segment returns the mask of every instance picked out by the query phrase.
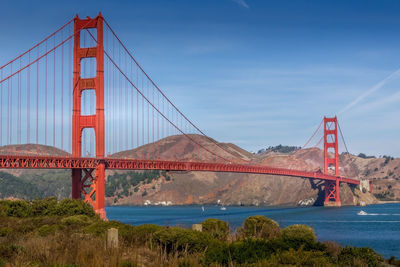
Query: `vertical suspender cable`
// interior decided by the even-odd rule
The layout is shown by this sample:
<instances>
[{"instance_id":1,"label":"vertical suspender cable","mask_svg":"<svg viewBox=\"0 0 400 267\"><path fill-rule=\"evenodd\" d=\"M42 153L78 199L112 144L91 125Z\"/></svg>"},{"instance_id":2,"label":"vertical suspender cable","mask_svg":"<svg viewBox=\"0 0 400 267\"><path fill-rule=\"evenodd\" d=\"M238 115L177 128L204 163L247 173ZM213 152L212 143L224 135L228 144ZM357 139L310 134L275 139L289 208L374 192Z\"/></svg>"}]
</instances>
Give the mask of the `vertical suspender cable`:
<instances>
[{"instance_id":1,"label":"vertical suspender cable","mask_svg":"<svg viewBox=\"0 0 400 267\"><path fill-rule=\"evenodd\" d=\"M73 79L71 74L73 73L72 60L72 40L70 40L69 43L68 66L68 74L69 72L68 79L68 88L69 88L67 96L69 104L68 110L69 112L69 117L71 120L69 120L68 125L68 134L69 132L68 139L68 147L71 151L70 152L72 153L72 98L73 92L72 83L72 79Z\"/></svg>"},{"instance_id":2,"label":"vertical suspender cable","mask_svg":"<svg viewBox=\"0 0 400 267\"><path fill-rule=\"evenodd\" d=\"M36 82L36 154L38 154L39 132L38 128L39 128L39 91L39 60L37 63L36 75L37 73ZM39 47L37 50L37 55L39 58Z\"/></svg>"},{"instance_id":3,"label":"vertical suspender cable","mask_svg":"<svg viewBox=\"0 0 400 267\"><path fill-rule=\"evenodd\" d=\"M31 69L29 65L27 72L28 74L27 83L28 81L27 92L27 128L27 143L30 143L30 75ZM31 59L31 52L28 53L28 59L30 65Z\"/></svg>"},{"instance_id":4,"label":"vertical suspender cable","mask_svg":"<svg viewBox=\"0 0 400 267\"><path fill-rule=\"evenodd\" d=\"M0 146L3 146L2 131L3 133L3 83L0 83ZM3 77L3 69L1 69L0 72L0 78L2 81Z\"/></svg>"},{"instance_id":5,"label":"vertical suspender cable","mask_svg":"<svg viewBox=\"0 0 400 267\"><path fill-rule=\"evenodd\" d=\"M44 130L45 132L45 145L47 145L47 87L48 83L47 78L48 67L47 60L47 42L46 40L45 50L46 48L45 65L45 110L44 108L45 116Z\"/></svg>"},{"instance_id":6,"label":"vertical suspender cable","mask_svg":"<svg viewBox=\"0 0 400 267\"><path fill-rule=\"evenodd\" d=\"M21 73L19 72L17 76L18 82L17 80L18 85L18 89L17 96L18 94L17 111L17 144L21 144ZM21 63L21 59L20 57L19 63L19 67L20 69L22 68Z\"/></svg>"},{"instance_id":7,"label":"vertical suspender cable","mask_svg":"<svg viewBox=\"0 0 400 267\"><path fill-rule=\"evenodd\" d=\"M12 79L11 77L8 81L7 79L7 145L11 144L10 143L10 114L11 116L10 107L11 109L10 100L10 82L12 86ZM12 62L10 67L11 69L11 74L12 72ZM9 147L8 148L9 150Z\"/></svg>"},{"instance_id":8,"label":"vertical suspender cable","mask_svg":"<svg viewBox=\"0 0 400 267\"><path fill-rule=\"evenodd\" d=\"M132 141L131 149L134 149L134 137L135 139L134 130L134 92L135 91L131 90L131 143ZM133 82L133 67L132 60L130 64L131 74L131 78Z\"/></svg>"},{"instance_id":9,"label":"vertical suspender cable","mask_svg":"<svg viewBox=\"0 0 400 267\"><path fill-rule=\"evenodd\" d=\"M123 115L125 122L126 120L125 127L125 141L126 143L124 148L125 150L129 149L128 140L128 127L129 123L128 110L128 98L129 100L128 93L128 83L126 78L125 81L125 112L124 117ZM125 68L128 73L127 60L127 59L124 55L125 63Z\"/></svg>"},{"instance_id":10,"label":"vertical suspender cable","mask_svg":"<svg viewBox=\"0 0 400 267\"><path fill-rule=\"evenodd\" d=\"M136 114L136 138L137 136L136 148L140 148L139 147L139 93L140 92L136 91L136 109L137 107ZM139 82L138 67L136 67L136 76L137 80L136 84L139 89ZM137 151L137 149L136 149L135 158L138 158Z\"/></svg>"},{"instance_id":11,"label":"vertical suspender cable","mask_svg":"<svg viewBox=\"0 0 400 267\"><path fill-rule=\"evenodd\" d=\"M54 50L53 53L54 53L53 56L53 155L55 155L55 127L56 123L55 118L55 107L56 83L56 50ZM53 38L54 42L54 48L55 46L55 37Z\"/></svg>"},{"instance_id":12,"label":"vertical suspender cable","mask_svg":"<svg viewBox=\"0 0 400 267\"><path fill-rule=\"evenodd\" d=\"M62 45L61 48L61 127L61 142L60 147L63 151L64 148L63 143L63 127L64 119L63 115L64 103L64 97L63 99L64 93L64 88L63 84L64 80L64 45ZM64 40L63 35L63 31L61 31L61 41L63 42Z\"/></svg>"},{"instance_id":13,"label":"vertical suspender cable","mask_svg":"<svg viewBox=\"0 0 400 267\"><path fill-rule=\"evenodd\" d=\"M142 95L142 158L144 158L144 98ZM143 72L142 74L142 93L143 91Z\"/></svg>"}]
</instances>

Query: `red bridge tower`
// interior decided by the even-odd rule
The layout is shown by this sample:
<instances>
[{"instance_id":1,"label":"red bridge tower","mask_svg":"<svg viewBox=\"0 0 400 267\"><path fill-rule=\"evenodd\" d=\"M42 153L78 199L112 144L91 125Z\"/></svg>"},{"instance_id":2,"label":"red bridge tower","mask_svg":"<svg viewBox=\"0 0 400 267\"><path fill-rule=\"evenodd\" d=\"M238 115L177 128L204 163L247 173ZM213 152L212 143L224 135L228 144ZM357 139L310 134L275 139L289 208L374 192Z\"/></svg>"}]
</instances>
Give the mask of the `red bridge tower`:
<instances>
[{"instance_id":1,"label":"red bridge tower","mask_svg":"<svg viewBox=\"0 0 400 267\"><path fill-rule=\"evenodd\" d=\"M338 131L337 117L335 116L334 118L330 118L324 117L324 173L328 175L331 174L330 172L334 171L334 175L337 177L335 181L325 180L325 195L324 206L341 206L339 191L340 184L339 181L339 164L338 141Z\"/></svg>"},{"instance_id":2,"label":"red bridge tower","mask_svg":"<svg viewBox=\"0 0 400 267\"><path fill-rule=\"evenodd\" d=\"M77 15L74 21L74 32L73 77L73 108L72 131L72 157L77 158L82 157L82 131L86 128L90 128L94 129L95 135L95 140L96 158L104 158L105 152L105 129L104 106L104 58L103 35L103 18L100 13L96 18L92 18L80 19ZM75 200L84 197L85 201L90 203L101 218L105 219L105 165L103 161L94 169L72 169L72 196ZM81 115L81 98L83 90L94 90L96 97L96 113L93 115ZM97 29L97 45L93 47L80 48L80 34L84 29ZM96 58L96 76L89 78L82 78L81 73L81 60L85 58Z\"/></svg>"}]
</instances>

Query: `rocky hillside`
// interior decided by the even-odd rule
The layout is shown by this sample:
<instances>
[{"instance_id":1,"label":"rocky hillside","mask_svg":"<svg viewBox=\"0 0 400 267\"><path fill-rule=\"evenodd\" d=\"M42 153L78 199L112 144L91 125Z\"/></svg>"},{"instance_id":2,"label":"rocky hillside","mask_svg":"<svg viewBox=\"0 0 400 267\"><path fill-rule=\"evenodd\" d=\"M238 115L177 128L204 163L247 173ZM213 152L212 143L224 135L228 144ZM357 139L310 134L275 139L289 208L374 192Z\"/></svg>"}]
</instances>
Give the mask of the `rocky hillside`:
<instances>
[{"instance_id":1,"label":"rocky hillside","mask_svg":"<svg viewBox=\"0 0 400 267\"><path fill-rule=\"evenodd\" d=\"M212 204L219 203L223 205L288 205L309 204L321 204L323 200L323 183L311 180L298 178L263 175L201 172L169 172L150 182L133 186L126 193L126 189L121 187L118 197L113 196L107 199L108 204L132 204L136 205L151 204ZM255 164L278 167L315 171L323 168L323 152L317 148L301 150L295 147L281 147L269 148L257 154L250 153L232 144L214 144L215 141L199 136L193 135L189 137L215 153L228 160L242 163L246 161ZM209 159L210 155L201 146L193 145L190 139L182 136L173 136L146 147L119 153L113 156L131 158L137 155L146 155L146 151L155 151L155 155L159 154L161 158L169 160L189 160L193 158L200 160ZM342 185L341 194L343 204L353 205L361 201L371 203L377 200L367 192L363 193L346 185ZM359 179L363 177L355 161L357 157L347 154L340 157L342 163L340 174ZM120 194L124 189L126 194Z\"/></svg>"},{"instance_id":2,"label":"rocky hillside","mask_svg":"<svg viewBox=\"0 0 400 267\"><path fill-rule=\"evenodd\" d=\"M172 204L214 204L219 203L223 205L278 205L321 204L323 199L323 183L307 179L266 175L200 172L163 172L107 171L106 193L108 205L115 205L128 204L132 205L159 204L163 205ZM144 158L155 157L167 160L211 160L217 162L227 160L241 163L246 162L269 166L315 171L323 168L323 152L317 148L301 150L295 147L285 147L281 146L273 147L255 154L246 151L233 144L219 143L211 139L196 135L185 136L175 135L146 146L133 150L124 151L110 156L121 158ZM382 200L393 200L400 199L400 159L394 159L390 157L380 158L370 158L360 157L344 153L340 157L340 174L359 179L364 178L370 179L373 184L373 193ZM32 191L47 196L51 190L58 191L56 186L50 190L43 186L43 182L38 186L41 176L46 177L46 184L53 185L64 183L58 188L63 188L62 193L58 192L58 197L68 197L70 193L70 176L68 171L51 171L3 170L35 186L37 190ZM341 203L351 205L356 204L360 201L371 203L378 201L371 194L342 184L341 193ZM33 154L37 151L51 154L55 151L52 147L44 147L32 145L13 147L13 149ZM7 187L7 183L0 173L0 197L5 197L2 188ZM56 177L52 183L48 180L50 176ZM67 152L56 150L61 156ZM0 153L10 148L2 147ZM7 196L10 196L10 190L7 190Z\"/></svg>"}]
</instances>

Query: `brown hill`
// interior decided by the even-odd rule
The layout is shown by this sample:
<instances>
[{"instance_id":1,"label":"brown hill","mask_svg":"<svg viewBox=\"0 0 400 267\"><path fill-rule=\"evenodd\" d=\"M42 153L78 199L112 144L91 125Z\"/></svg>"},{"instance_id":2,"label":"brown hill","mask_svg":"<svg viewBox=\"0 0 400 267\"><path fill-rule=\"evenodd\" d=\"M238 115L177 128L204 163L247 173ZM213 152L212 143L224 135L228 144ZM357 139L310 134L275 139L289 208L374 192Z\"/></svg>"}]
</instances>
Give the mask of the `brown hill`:
<instances>
[{"instance_id":1,"label":"brown hill","mask_svg":"<svg viewBox=\"0 0 400 267\"><path fill-rule=\"evenodd\" d=\"M301 202L315 203L323 201L323 183L307 179L264 175L199 172L172 172L168 174L173 178L168 181L162 178L140 186L135 190L131 188L129 196L120 198L115 203L115 198L110 198L108 203L141 205L147 203L200 204L215 203L219 201L227 205L277 205L282 204L295 205ZM177 134L155 143L134 150L124 151L113 155L113 157L123 157L132 158L152 155L151 153L164 160L197 160L201 161L220 160L224 158L232 161L301 170L314 171L323 168L323 152L317 148L298 150L292 153L266 153L260 156L246 151L232 144L216 144L215 141L202 136L192 135L188 138ZM360 178L358 169L351 155L340 155L341 165L340 173L349 177ZM347 185L343 185L342 194L342 204L356 204L359 200L352 192ZM195 140L199 145L194 145L191 139ZM368 202L375 201L372 196ZM213 154L220 156L216 158ZM358 194L362 192L355 190Z\"/></svg>"},{"instance_id":2,"label":"brown hill","mask_svg":"<svg viewBox=\"0 0 400 267\"><path fill-rule=\"evenodd\" d=\"M251 160L253 156L252 154L232 144L219 143L209 137L193 134L185 136L183 135L176 135L165 138L150 144L144 145L132 150L128 150L116 153L110 156L117 158L135 158L148 159L152 158L166 160L202 161L213 162L240 161L242 162Z\"/></svg>"},{"instance_id":3,"label":"brown hill","mask_svg":"<svg viewBox=\"0 0 400 267\"><path fill-rule=\"evenodd\" d=\"M34 155L47 156L51 156L49 155L58 156L67 156L71 155L67 152L63 150L50 146L38 144L21 144L19 145L12 145L0 146L0 154L13 155L36 156Z\"/></svg>"}]
</instances>

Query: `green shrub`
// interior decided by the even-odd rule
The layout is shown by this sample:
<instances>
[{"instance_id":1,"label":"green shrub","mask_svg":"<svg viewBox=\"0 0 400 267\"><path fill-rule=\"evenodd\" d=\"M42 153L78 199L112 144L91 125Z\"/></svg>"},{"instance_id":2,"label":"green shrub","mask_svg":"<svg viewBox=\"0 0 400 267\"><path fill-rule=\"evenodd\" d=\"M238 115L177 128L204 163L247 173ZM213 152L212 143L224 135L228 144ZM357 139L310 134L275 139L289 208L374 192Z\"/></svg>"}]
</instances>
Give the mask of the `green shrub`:
<instances>
[{"instance_id":1,"label":"green shrub","mask_svg":"<svg viewBox=\"0 0 400 267\"><path fill-rule=\"evenodd\" d=\"M280 265L287 266L334 266L331 258L327 256L324 252L318 251L303 251L302 249L296 250L291 249L272 255L269 261L269 265L274 266Z\"/></svg>"},{"instance_id":2,"label":"green shrub","mask_svg":"<svg viewBox=\"0 0 400 267\"><path fill-rule=\"evenodd\" d=\"M55 211L56 207L58 203L57 199L54 197L50 197L52 198L40 199L36 199L31 202L32 211L32 215L35 216L39 216L52 215Z\"/></svg>"},{"instance_id":3,"label":"green shrub","mask_svg":"<svg viewBox=\"0 0 400 267\"><path fill-rule=\"evenodd\" d=\"M281 234L282 240L286 243L292 248L297 249L301 247L299 246L312 247L316 242L316 238L314 232L314 230L310 227L306 225L301 225L297 224L295 225L291 225L282 230Z\"/></svg>"},{"instance_id":4,"label":"green shrub","mask_svg":"<svg viewBox=\"0 0 400 267\"><path fill-rule=\"evenodd\" d=\"M84 232L89 234L93 234L99 236L104 235L109 228L117 228L119 231L119 235L123 235L125 229L131 227L128 225L126 225L117 221L108 221L98 220L89 225L84 228Z\"/></svg>"},{"instance_id":5,"label":"green shrub","mask_svg":"<svg viewBox=\"0 0 400 267\"><path fill-rule=\"evenodd\" d=\"M211 265L213 263L218 263L225 266L228 266L229 260L230 262L229 255L229 247L227 243L217 240L212 240L209 244L205 253L205 262L207 266Z\"/></svg>"},{"instance_id":6,"label":"green shrub","mask_svg":"<svg viewBox=\"0 0 400 267\"><path fill-rule=\"evenodd\" d=\"M57 225L45 225L41 226L38 230L38 234L41 236L47 236L51 234L53 234L58 230L61 228Z\"/></svg>"},{"instance_id":7,"label":"green shrub","mask_svg":"<svg viewBox=\"0 0 400 267\"><path fill-rule=\"evenodd\" d=\"M207 219L201 223L203 232L205 232L209 234L214 238L223 241L227 240L228 234L229 236L230 231L228 223L225 222L221 220L215 219Z\"/></svg>"},{"instance_id":8,"label":"green shrub","mask_svg":"<svg viewBox=\"0 0 400 267\"><path fill-rule=\"evenodd\" d=\"M92 222L91 218L86 215L75 215L67 217L61 219L61 223L65 224L66 225L88 225L92 223Z\"/></svg>"},{"instance_id":9,"label":"green shrub","mask_svg":"<svg viewBox=\"0 0 400 267\"><path fill-rule=\"evenodd\" d=\"M15 217L22 218L32 216L32 210L30 205L29 202L22 200L14 200L16 201L8 200L2 200L4 201L0 201L0 205L4 211L5 215L11 217Z\"/></svg>"},{"instance_id":10,"label":"green shrub","mask_svg":"<svg viewBox=\"0 0 400 267\"><path fill-rule=\"evenodd\" d=\"M276 251L288 249L282 241L276 239L272 240L254 239L246 239L242 241L234 242L230 244L229 249L232 261L242 264L245 263L254 263L259 261L263 259L269 258Z\"/></svg>"},{"instance_id":11,"label":"green shrub","mask_svg":"<svg viewBox=\"0 0 400 267\"><path fill-rule=\"evenodd\" d=\"M14 233L23 234L25 234L33 231L42 225L44 225L30 219L18 219L20 220L16 220L14 224L12 226Z\"/></svg>"},{"instance_id":12,"label":"green shrub","mask_svg":"<svg viewBox=\"0 0 400 267\"><path fill-rule=\"evenodd\" d=\"M242 227L238 228L238 233L240 238L260 238L264 239L269 240L278 236L280 231L278 223L266 217L261 215L253 216L246 219Z\"/></svg>"},{"instance_id":13,"label":"green shrub","mask_svg":"<svg viewBox=\"0 0 400 267\"><path fill-rule=\"evenodd\" d=\"M347 247L343 248L338 256L338 261L340 266L353 266L356 264L354 263L364 264L367 266L380 266L380 261L381 263L384 259L373 250L373 249L365 247L359 248L354 247L350 246L345 246Z\"/></svg>"},{"instance_id":14,"label":"green shrub","mask_svg":"<svg viewBox=\"0 0 400 267\"><path fill-rule=\"evenodd\" d=\"M13 229L9 227L1 227L0 230L0 237L3 237L11 235L13 231Z\"/></svg>"},{"instance_id":15,"label":"green shrub","mask_svg":"<svg viewBox=\"0 0 400 267\"><path fill-rule=\"evenodd\" d=\"M387 260L387 264L388 263L394 266L400 266L400 260L395 260L397 259L393 256L392 256Z\"/></svg>"},{"instance_id":16,"label":"green shrub","mask_svg":"<svg viewBox=\"0 0 400 267\"><path fill-rule=\"evenodd\" d=\"M163 229L163 227L153 224L143 224L145 225L136 226L132 226L128 233L125 237L125 241L129 243L137 243L135 244L143 245L150 241L152 241L153 234L158 231L162 229Z\"/></svg>"},{"instance_id":17,"label":"green shrub","mask_svg":"<svg viewBox=\"0 0 400 267\"><path fill-rule=\"evenodd\" d=\"M185 229L177 227L173 227L169 228L163 228L153 234L153 241L161 247L161 248L168 253L175 252L190 252L188 253L205 251L206 248L211 239L209 235L205 233L192 230Z\"/></svg>"},{"instance_id":18,"label":"green shrub","mask_svg":"<svg viewBox=\"0 0 400 267\"><path fill-rule=\"evenodd\" d=\"M92 207L87 203L81 200L71 199L63 199L65 200L60 201L57 205L54 212L54 215L63 216L70 216L82 214L90 217L94 217L95 213Z\"/></svg>"},{"instance_id":19,"label":"green shrub","mask_svg":"<svg viewBox=\"0 0 400 267\"><path fill-rule=\"evenodd\" d=\"M6 261L11 259L14 256L20 251L22 250L22 247L14 244L1 244L0 247L0 259L6 260Z\"/></svg>"},{"instance_id":20,"label":"green shrub","mask_svg":"<svg viewBox=\"0 0 400 267\"><path fill-rule=\"evenodd\" d=\"M0 201L0 216L5 216L23 218L35 216L50 216L54 215L59 216L70 216L82 214L90 217L94 217L95 213L92 207L87 203L81 200L65 199L59 202L54 198L48 198L43 200L39 199L35 199L34 201L30 202L23 200L18 200L14 201L10 200L4 200Z\"/></svg>"}]
</instances>

